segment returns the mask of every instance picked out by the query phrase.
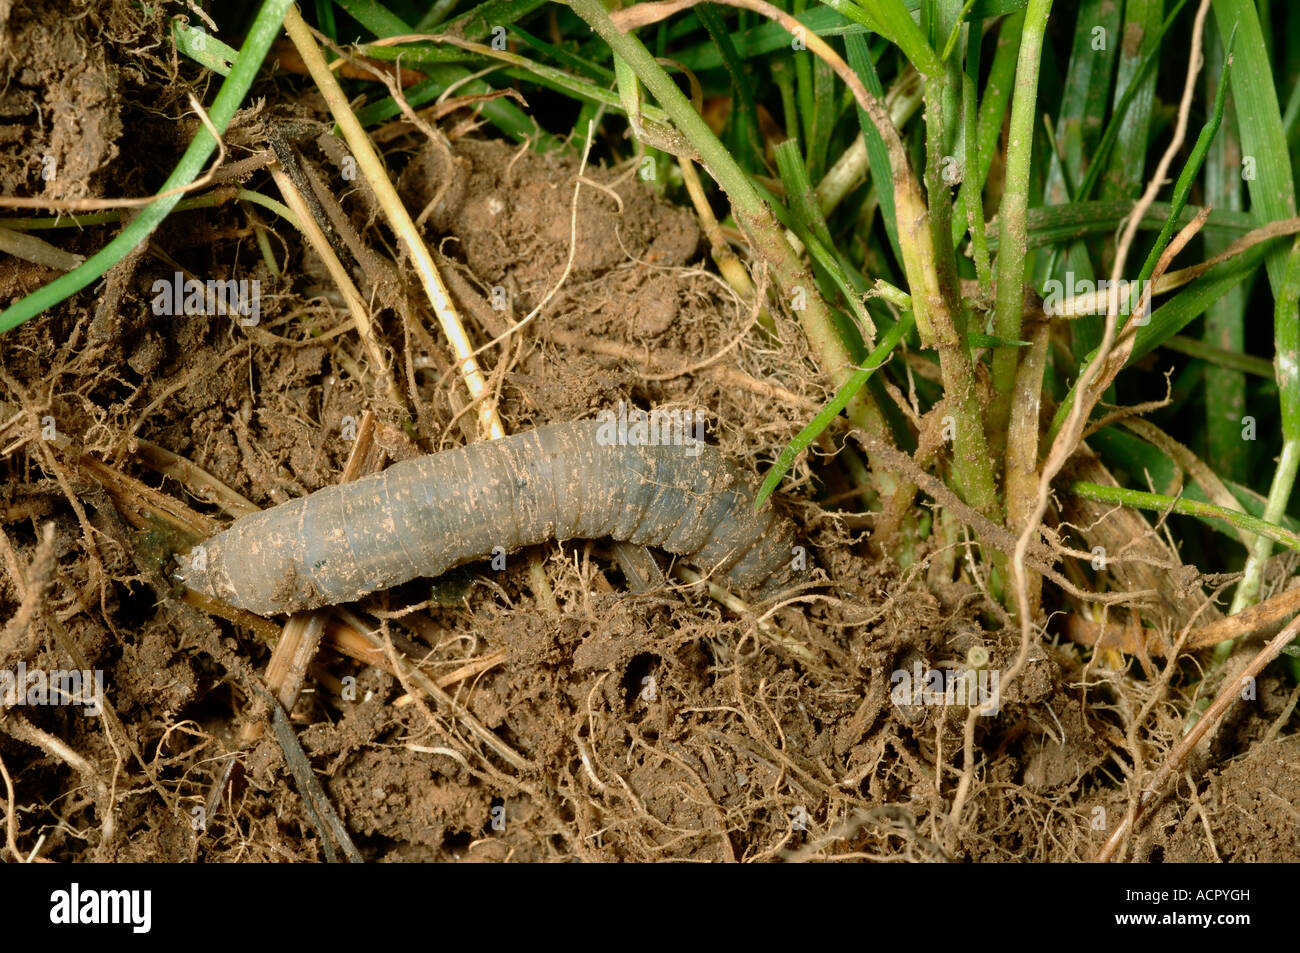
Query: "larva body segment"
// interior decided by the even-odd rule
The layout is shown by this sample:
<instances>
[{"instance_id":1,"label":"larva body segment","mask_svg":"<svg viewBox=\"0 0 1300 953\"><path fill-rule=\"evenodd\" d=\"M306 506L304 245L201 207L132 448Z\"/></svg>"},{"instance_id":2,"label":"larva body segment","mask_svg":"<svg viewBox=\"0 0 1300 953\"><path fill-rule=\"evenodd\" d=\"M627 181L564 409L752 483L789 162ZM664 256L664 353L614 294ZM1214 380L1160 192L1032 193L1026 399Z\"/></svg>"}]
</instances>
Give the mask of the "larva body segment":
<instances>
[{"instance_id":1,"label":"larva body segment","mask_svg":"<svg viewBox=\"0 0 1300 953\"><path fill-rule=\"evenodd\" d=\"M346 484L333 486L235 521L230 528L194 548L183 578L196 591L264 615L344 602L422 576L436 576L457 565L552 539L608 537L663 548L721 576L737 588L766 594L786 582L794 535L792 525L770 506L755 514L750 481L715 448L703 444L635 446L609 440L610 426L594 420L551 424L526 433L400 462L383 472Z\"/></svg>"}]
</instances>

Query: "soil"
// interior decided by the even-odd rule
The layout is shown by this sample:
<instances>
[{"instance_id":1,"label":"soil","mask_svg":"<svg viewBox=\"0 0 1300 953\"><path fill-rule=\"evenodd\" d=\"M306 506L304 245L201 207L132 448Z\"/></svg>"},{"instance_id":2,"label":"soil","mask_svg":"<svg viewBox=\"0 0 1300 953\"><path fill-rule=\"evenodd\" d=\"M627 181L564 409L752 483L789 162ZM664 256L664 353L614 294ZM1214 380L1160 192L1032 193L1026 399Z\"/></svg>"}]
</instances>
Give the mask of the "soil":
<instances>
[{"instance_id":1,"label":"soil","mask_svg":"<svg viewBox=\"0 0 1300 953\"><path fill-rule=\"evenodd\" d=\"M330 189L370 259L346 258L397 374L396 400L364 350L319 258L284 221L243 203L178 214L100 281L5 336L0 359L0 620L0 671L90 669L103 675L103 716L69 705L15 705L0 715L0 759L13 789L0 803L12 835L3 852L58 861L321 860L334 850L292 761L301 755L365 861L711 860L1090 860L1123 815L1135 782L1148 776L1181 733L1197 672L1178 668L1167 685L1137 660L1099 654L1052 634L965 745L966 707L892 702L895 673L959 667L983 649L990 672L1010 669L1021 642L976 588L945 573L938 542L905 567L871 552L844 470L822 451L797 464L782 489L819 571L819 583L764 619L684 585L633 592L606 541L555 543L375 596L354 609L412 669L439 683L451 702L424 697L385 660L361 663L328 635L288 716L288 745L259 692L279 629L184 601L171 558L238 512L237 495L262 508L337 482L354 449L347 430L370 413L388 461L477 439L475 418L411 267L369 200L314 138L328 128L319 102L283 76L258 88L268 101L240 115L226 136L232 162L258 154L279 134ZM573 228L577 151L546 155L490 139L459 110L436 139L392 125L377 135L407 208L419 216L476 347L499 337L540 304L540 314L480 354L501 419L511 432L629 404L707 409L712 440L759 472L829 397L794 314L777 313L774 337L753 332L753 313L716 274L692 211L669 202L617 141L583 171ZM0 193L53 199L152 193L192 135L185 90L204 96L209 76L172 52L162 11L103 1L68 19L39 2L0 7ZM1205 769L1183 779L1139 826L1125 856L1137 860L1297 860L1300 783L1292 685L1268 674ZM228 316L153 314L154 284L178 272L262 281L261 322L247 327ZM0 304L7 305L58 276L53 269L0 254ZM41 232L61 249L93 254L119 225ZM265 168L252 168L240 184L279 197ZM158 447L211 475L159 465ZM257 248L262 233L284 274L276 278ZM961 818L949 818L965 779Z\"/></svg>"}]
</instances>

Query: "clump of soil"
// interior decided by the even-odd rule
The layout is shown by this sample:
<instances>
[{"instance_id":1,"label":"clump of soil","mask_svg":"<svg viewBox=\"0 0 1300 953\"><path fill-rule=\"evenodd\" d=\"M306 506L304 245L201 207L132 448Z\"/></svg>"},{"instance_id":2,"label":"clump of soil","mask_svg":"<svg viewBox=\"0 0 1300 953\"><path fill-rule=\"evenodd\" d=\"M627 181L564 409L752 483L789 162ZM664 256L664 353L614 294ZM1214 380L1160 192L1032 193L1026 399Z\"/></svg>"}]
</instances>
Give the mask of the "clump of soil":
<instances>
[{"instance_id":1,"label":"clump of soil","mask_svg":"<svg viewBox=\"0 0 1300 953\"><path fill-rule=\"evenodd\" d=\"M1206 787L1190 805L1180 800L1181 819L1157 829L1161 837L1147 838L1146 856L1166 862L1293 862L1296 858L1296 834L1300 819L1295 805L1300 804L1300 738L1290 734L1252 747L1243 756L1208 774Z\"/></svg>"},{"instance_id":2,"label":"clump of soil","mask_svg":"<svg viewBox=\"0 0 1300 953\"><path fill-rule=\"evenodd\" d=\"M65 705L14 706L0 716L0 755L14 783L15 852L67 860L317 860L328 852L289 760L302 757L366 860L1062 860L1091 858L1107 836L1096 810L1118 820L1126 807L1127 718L1159 690L1140 674L1107 667L1070 644L1035 649L995 716L978 718L967 745L967 707L897 694L900 673L1010 668L1021 644L972 586L933 576L937 548L906 569L868 552L844 476L819 453L800 462L784 484L821 582L768 615L725 607L694 586L631 591L605 541L554 544L377 595L355 610L404 663L347 647L336 615L290 715L286 746L259 691L279 626L191 605L170 575L171 557L248 505L268 506L336 482L353 450L348 428L372 413L389 460L478 437L435 323L363 188L345 189L340 212L378 264L352 268L396 370L401 399L390 396L325 281L319 259L286 227L235 205L174 216L144 249L89 289L7 335L0 361L0 426L5 472L0 514L0 671L88 669L103 674L104 715ZM427 139L397 129L385 153L407 205L422 221L476 345L502 418L512 431L629 404L707 408L712 438L749 467L765 466L828 397L794 315L778 314L775 336L754 332L754 312L711 269L693 215L636 178L634 161L580 170L576 154L543 155L483 138ZM136 122L170 71L196 86L201 72L187 63L127 67L135 41L167 29L106 2L67 22L34 5L2 22L8 86L0 97L0 190L49 197L118 193L132 184L121 157L152 151L163 169L184 144ZM1143 836L1165 840L1166 859L1295 859L1297 846L1281 834L1300 801L1292 736L1273 739L1174 795ZM264 290L260 325L201 315L155 316L150 288L176 272L259 278ZM268 129L320 129L323 117L308 100L244 115L228 136L261 149ZM43 268L0 257L0 292L6 305L52 276ZM1178 734L1178 718L1156 704L1140 767L1148 771ZM1286 698L1265 691L1240 730L1261 732L1280 717ZM301 160L337 182L332 156L309 137L290 138ZM254 227L269 229L286 274L277 281L260 262ZM38 156L49 153L74 181L40 179ZM66 247L90 251L109 233L87 230ZM445 693L432 700L410 682L413 670ZM264 171L252 170L244 187L275 191ZM965 799L959 825L948 823L959 786Z\"/></svg>"},{"instance_id":3,"label":"clump of soil","mask_svg":"<svg viewBox=\"0 0 1300 953\"><path fill-rule=\"evenodd\" d=\"M54 199L81 198L96 194L106 186L106 171L119 154L118 141L123 132L122 114L123 76L109 56L109 47L95 39L79 20L64 18L58 4L6 4L0 15L6 41L4 90L0 94L0 143L7 147L0 151L0 190L6 195L31 195ZM112 15L112 4L99 4L93 13Z\"/></svg>"}]
</instances>

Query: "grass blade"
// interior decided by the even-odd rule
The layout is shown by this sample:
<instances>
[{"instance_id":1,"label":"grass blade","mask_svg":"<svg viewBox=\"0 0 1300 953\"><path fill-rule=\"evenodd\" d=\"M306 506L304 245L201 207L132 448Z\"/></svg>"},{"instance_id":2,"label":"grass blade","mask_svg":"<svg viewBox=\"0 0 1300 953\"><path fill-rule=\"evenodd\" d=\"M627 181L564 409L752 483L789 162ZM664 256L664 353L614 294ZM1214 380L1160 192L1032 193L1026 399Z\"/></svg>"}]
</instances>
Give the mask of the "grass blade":
<instances>
[{"instance_id":1,"label":"grass blade","mask_svg":"<svg viewBox=\"0 0 1300 953\"><path fill-rule=\"evenodd\" d=\"M797 456L813 442L847 406L852 397L863 387L874 373L889 357L893 350L914 325L914 314L909 310L882 338L879 344L870 354L864 366L851 375L827 404L799 434L784 449L765 477L756 496L755 509L760 508L789 470Z\"/></svg>"}]
</instances>

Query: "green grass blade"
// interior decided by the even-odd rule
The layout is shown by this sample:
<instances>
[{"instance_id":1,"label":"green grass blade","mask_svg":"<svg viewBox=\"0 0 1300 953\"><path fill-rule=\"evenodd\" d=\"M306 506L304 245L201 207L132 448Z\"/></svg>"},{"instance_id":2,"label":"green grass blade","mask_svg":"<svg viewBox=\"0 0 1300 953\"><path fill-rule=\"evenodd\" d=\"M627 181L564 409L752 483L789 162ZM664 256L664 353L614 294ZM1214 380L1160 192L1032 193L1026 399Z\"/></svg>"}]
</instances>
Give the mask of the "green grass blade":
<instances>
[{"instance_id":1,"label":"green grass blade","mask_svg":"<svg viewBox=\"0 0 1300 953\"><path fill-rule=\"evenodd\" d=\"M1041 206L1029 209L1028 244L1030 249L1071 241L1083 235L1113 232L1133 209L1133 202L1104 202L1090 201L1063 205ZM1229 242L1256 228L1255 218L1248 213L1236 210L1214 208L1211 212L1203 232L1222 234ZM1160 230L1170 218L1171 204L1155 201L1143 216L1138 228L1149 230ZM1197 206L1187 206L1175 220L1177 228L1187 224L1202 210ZM998 222L989 222L987 240L990 250L997 250L999 243Z\"/></svg>"},{"instance_id":2,"label":"green grass blade","mask_svg":"<svg viewBox=\"0 0 1300 953\"><path fill-rule=\"evenodd\" d=\"M1130 103L1118 124L1115 149L1108 155L1101 193L1103 200L1136 198L1145 184L1144 171L1152 123L1157 75L1158 47L1163 35L1159 31L1164 0L1128 0L1124 7L1124 23L1122 32L1115 35L1120 47L1116 87L1117 98L1122 92L1131 94ZM1145 60L1153 65L1138 76Z\"/></svg>"},{"instance_id":3,"label":"green grass blade","mask_svg":"<svg viewBox=\"0 0 1300 953\"><path fill-rule=\"evenodd\" d=\"M731 32L730 38L738 56L744 61L782 50L791 50L791 35L780 25L763 19L760 25ZM818 7L793 15L810 33L823 37L839 35L856 35L860 37L867 32L863 26L853 23L829 7ZM692 71L698 72L723 67L724 61L720 48L711 40L694 46L688 46L676 51L673 58Z\"/></svg>"},{"instance_id":4,"label":"green grass blade","mask_svg":"<svg viewBox=\"0 0 1300 953\"><path fill-rule=\"evenodd\" d=\"M1263 377L1274 380L1272 363L1246 354L1246 289L1238 284L1206 310L1202 346L1222 355L1218 359L1204 354L1191 354L1208 362L1204 370L1205 457L1207 464L1226 479L1244 482L1251 474L1252 444L1241 439L1241 421L1246 413L1247 390L1246 373L1260 374L1259 365L1263 365ZM1239 137L1234 106L1230 98L1220 135L1213 142L1204 170L1205 201L1218 209L1240 212L1243 206ZM1213 77L1224 68L1225 53L1216 28L1207 44L1206 86L1213 84ZM1231 241L1222 231L1207 231L1203 236L1205 253L1210 256L1222 253ZM1253 363L1246 365L1228 363L1228 356L1238 356ZM1165 347L1177 349L1181 338L1167 340Z\"/></svg>"},{"instance_id":5,"label":"green grass blade","mask_svg":"<svg viewBox=\"0 0 1300 953\"><path fill-rule=\"evenodd\" d=\"M316 15L317 28L326 36L333 41L338 42L333 0L315 0L314 4Z\"/></svg>"},{"instance_id":6,"label":"green grass blade","mask_svg":"<svg viewBox=\"0 0 1300 953\"><path fill-rule=\"evenodd\" d=\"M1245 531L1281 544L1295 551L1300 551L1300 535L1270 521L1208 503L1177 497L1081 481L1069 484L1069 490L1087 499L1103 503L1159 512L1170 511L1184 515L1221 520L1240 530Z\"/></svg>"},{"instance_id":7,"label":"green grass blade","mask_svg":"<svg viewBox=\"0 0 1300 953\"><path fill-rule=\"evenodd\" d=\"M1220 33L1240 31L1231 87L1238 114L1249 119L1240 124L1243 170L1255 215L1260 224L1294 216L1296 209L1293 172L1273 77L1273 66L1256 6L1248 0L1213 0L1213 10ZM1266 518L1277 519L1287 509L1300 459L1300 379L1296 379L1300 358L1300 316L1297 312L1300 289L1300 242L1272 247L1264 263L1275 298L1274 319L1275 360L1278 372L1283 438L1281 457L1270 490ZM1271 544L1262 537L1251 554L1232 602L1233 612L1255 602Z\"/></svg>"},{"instance_id":8,"label":"green grass blade","mask_svg":"<svg viewBox=\"0 0 1300 953\"><path fill-rule=\"evenodd\" d=\"M1162 451L1122 427L1108 426L1100 429L1089 438L1089 443L1113 472L1143 482L1149 478L1154 487L1168 487L1187 477L1178 465ZM1262 517L1266 507L1266 499L1263 495L1232 481L1222 481L1246 512L1255 517ZM1183 484L1182 493L1188 498L1204 502L1212 502L1205 490L1192 479ZM1278 523L1290 531L1300 534L1300 520L1285 515ZM1237 534L1219 521L1206 520L1205 525L1218 532L1237 538Z\"/></svg>"},{"instance_id":9,"label":"green grass blade","mask_svg":"<svg viewBox=\"0 0 1300 953\"><path fill-rule=\"evenodd\" d=\"M482 94L494 91L493 87L481 80L462 82L472 75L470 69L450 64L446 60L466 58L466 54L458 48L411 44L400 47L371 46L363 48L366 54L378 59L395 60L401 55L403 62L424 72L429 79L411 90L434 91L430 100L455 83L464 95ZM492 0L445 25L446 32L454 32L473 42L487 37L495 26L505 26L534 9L533 0ZM560 140L540 132L537 123L512 102L498 98L481 104L482 115L497 128L517 141L533 140L540 152L562 147ZM378 38L415 34L415 29L374 0L334 0L351 16ZM388 97L368 108L363 124L396 116L401 110ZM408 94L408 102L415 103Z\"/></svg>"},{"instance_id":10,"label":"green grass blade","mask_svg":"<svg viewBox=\"0 0 1300 953\"><path fill-rule=\"evenodd\" d=\"M1228 83L1232 70L1231 54L1236 35L1235 27L1227 42L1228 63L1220 75L1211 115L1200 131L1187 161L1181 170L1175 184L1167 220L1161 230L1140 271L1139 282L1149 279L1153 273L1159 258L1173 236L1178 218L1185 208L1194 182L1203 165L1222 122L1227 96Z\"/></svg>"},{"instance_id":11,"label":"green grass blade","mask_svg":"<svg viewBox=\"0 0 1300 953\"><path fill-rule=\"evenodd\" d=\"M923 74L933 76L943 72L943 62L930 46L902 0L868 0L868 5L860 5L852 0L821 0L838 12L884 37L901 49L908 60Z\"/></svg>"},{"instance_id":12,"label":"green grass blade","mask_svg":"<svg viewBox=\"0 0 1300 953\"><path fill-rule=\"evenodd\" d=\"M888 331L868 357L866 363L843 384L831 400L787 446L767 473L756 496L755 509L760 508L789 470L797 456L815 440L845 408L853 396L865 385L872 375L889 357L893 350L914 325L914 314L909 311Z\"/></svg>"},{"instance_id":13,"label":"green grass blade","mask_svg":"<svg viewBox=\"0 0 1300 953\"><path fill-rule=\"evenodd\" d=\"M1152 313L1149 324L1138 328L1132 354L1128 362L1130 366L1184 328L1231 288L1249 277L1266 257L1272 242L1263 242L1233 259L1220 263L1177 293Z\"/></svg>"},{"instance_id":14,"label":"green grass blade","mask_svg":"<svg viewBox=\"0 0 1300 953\"><path fill-rule=\"evenodd\" d=\"M812 64L812 120L808 128L805 155L805 161L810 177L815 181L820 180L825 174L832 133L841 111L839 98L836 91L836 79L830 66L819 58L814 58Z\"/></svg>"},{"instance_id":15,"label":"green grass blade","mask_svg":"<svg viewBox=\"0 0 1300 953\"><path fill-rule=\"evenodd\" d=\"M1101 131L1100 118L1104 117L1118 43L1121 5L1108 0L1084 0L1079 6L1075 22L1073 45L1066 74L1064 91L1055 125L1057 152L1050 164L1044 195L1045 204L1061 205L1071 201L1065 183L1079 183L1083 177L1085 163L1094 154ZM1098 49L1098 44L1104 41L1104 48Z\"/></svg>"},{"instance_id":16,"label":"green grass blade","mask_svg":"<svg viewBox=\"0 0 1300 953\"><path fill-rule=\"evenodd\" d=\"M952 228L954 245L967 228L969 202L982 202L982 192L993 162L1014 83L1024 11L1020 10L1007 17L1002 23L988 78L978 109L977 138L973 148L968 144L968 157L973 155L973 162L968 159L962 185L954 205Z\"/></svg>"},{"instance_id":17,"label":"green grass blade","mask_svg":"<svg viewBox=\"0 0 1300 953\"><path fill-rule=\"evenodd\" d=\"M438 0L432 3L416 24L417 32L425 33L433 31L447 16L455 6L458 0Z\"/></svg>"},{"instance_id":18,"label":"green grass blade","mask_svg":"<svg viewBox=\"0 0 1300 953\"><path fill-rule=\"evenodd\" d=\"M1159 258L1172 238L1180 216L1185 209L1192 186L1203 164L1222 121L1226 101L1229 75L1231 71L1230 66L1221 73L1216 91L1214 106L1208 119L1201 129L1187 161L1182 168L1176 182L1164 225L1142 266L1129 303L1134 306L1127 313L1136 314L1140 288L1151 278ZM1229 38L1229 51L1235 36Z\"/></svg>"},{"instance_id":19,"label":"green grass blade","mask_svg":"<svg viewBox=\"0 0 1300 953\"><path fill-rule=\"evenodd\" d=\"M222 76L227 76L232 68L238 55L237 51L201 28L185 24L180 19L172 20L173 34L179 51L206 68Z\"/></svg>"},{"instance_id":20,"label":"green grass blade","mask_svg":"<svg viewBox=\"0 0 1300 953\"><path fill-rule=\"evenodd\" d=\"M887 148L879 132L864 110L858 109L859 122L866 146L871 178L877 183L892 183L892 169ZM869 53L866 40L859 36L845 36L847 62L873 95L880 101L884 101L884 90ZM897 217L892 187L876 188L881 215L897 262L902 260L897 234Z\"/></svg>"},{"instance_id":21,"label":"green grass blade","mask_svg":"<svg viewBox=\"0 0 1300 953\"><path fill-rule=\"evenodd\" d=\"M800 154L799 143L797 139L788 139L774 149L778 169L786 192L787 204L790 210L806 229L828 248L832 247L833 243L829 229L820 209L808 170Z\"/></svg>"},{"instance_id":22,"label":"green grass blade","mask_svg":"<svg viewBox=\"0 0 1300 953\"><path fill-rule=\"evenodd\" d=\"M1158 31L1153 37L1149 52L1145 55L1133 75L1132 81L1125 87L1114 107L1111 117L1097 147L1097 151L1076 194L1076 200L1086 200L1092 195L1104 171L1109 168L1108 159L1120 136L1124 121L1133 103L1142 92L1146 78L1154 73L1158 62L1161 41L1189 0L1177 0L1173 8L1162 22Z\"/></svg>"},{"instance_id":23,"label":"green grass blade","mask_svg":"<svg viewBox=\"0 0 1300 953\"><path fill-rule=\"evenodd\" d=\"M1038 104L1038 84L1043 41L1053 0L1030 0L1026 10L1009 129L1004 190L998 216L1003 241L995 263L996 293L992 332L999 337L1020 340L1024 289L1027 270L1027 214L1031 163ZM1010 411L1019 356L1015 348L998 348L992 354L991 371L994 393L987 417L991 445L997 454L1003 447Z\"/></svg>"},{"instance_id":24,"label":"green grass blade","mask_svg":"<svg viewBox=\"0 0 1300 953\"><path fill-rule=\"evenodd\" d=\"M455 34L471 40L478 40L489 36L495 26L508 26L520 20L545 5L546 0L488 0L447 21L438 32Z\"/></svg>"},{"instance_id":25,"label":"green grass blade","mask_svg":"<svg viewBox=\"0 0 1300 953\"><path fill-rule=\"evenodd\" d=\"M1180 291L1172 298L1153 311L1148 324L1137 329L1133 349L1128 362L1130 366L1155 348L1162 345L1200 315L1231 288L1249 277L1266 258L1271 242L1261 242L1235 258L1218 264ZM1049 431L1049 439L1053 439L1068 415L1076 392L1072 389L1069 395L1058 408ZM1096 357L1095 351L1085 357L1085 364Z\"/></svg>"},{"instance_id":26,"label":"green grass blade","mask_svg":"<svg viewBox=\"0 0 1300 953\"><path fill-rule=\"evenodd\" d=\"M1184 354L1205 362L1215 368L1233 371L1235 376L1249 374L1272 381L1276 379L1274 366L1270 361L1244 353L1241 347L1228 349L1216 347L1202 340L1175 334L1160 345L1165 349ZM1216 416L1222 417L1230 423L1231 439L1237 444L1241 444L1240 421L1244 408L1244 395L1241 407L1216 408L1220 411ZM1206 380L1207 402L1222 403L1224 396ZM1229 295L1241 289L1239 287L1229 290ZM1211 368L1207 367L1207 375Z\"/></svg>"},{"instance_id":27,"label":"green grass blade","mask_svg":"<svg viewBox=\"0 0 1300 953\"><path fill-rule=\"evenodd\" d=\"M703 25L716 45L730 79L734 102L730 122L733 131L732 144L739 147L738 159L743 168L755 171L763 168L763 149L760 139L758 114L753 94L753 83L720 14L710 4L701 4L696 10Z\"/></svg>"},{"instance_id":28,"label":"green grass blade","mask_svg":"<svg viewBox=\"0 0 1300 953\"><path fill-rule=\"evenodd\" d=\"M507 32L518 39L527 46L563 65L584 75L589 79L608 85L614 81L614 74L611 69L577 55L564 48L544 41L515 24L507 27Z\"/></svg>"}]
</instances>

